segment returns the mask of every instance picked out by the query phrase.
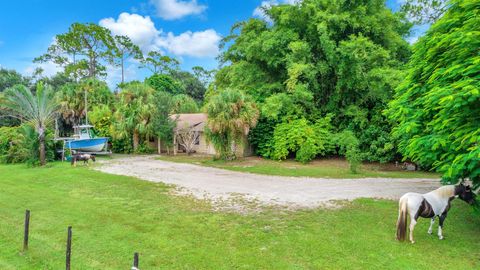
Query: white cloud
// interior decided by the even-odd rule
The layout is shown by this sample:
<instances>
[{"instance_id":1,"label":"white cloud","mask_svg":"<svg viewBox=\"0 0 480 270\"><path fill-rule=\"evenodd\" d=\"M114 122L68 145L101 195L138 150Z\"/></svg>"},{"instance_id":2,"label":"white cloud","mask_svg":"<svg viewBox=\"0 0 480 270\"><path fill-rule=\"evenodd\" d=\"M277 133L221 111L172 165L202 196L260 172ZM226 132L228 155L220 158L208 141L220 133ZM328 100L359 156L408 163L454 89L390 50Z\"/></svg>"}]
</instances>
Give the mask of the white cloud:
<instances>
[{"instance_id":1,"label":"white cloud","mask_svg":"<svg viewBox=\"0 0 480 270\"><path fill-rule=\"evenodd\" d=\"M176 36L169 32L166 39L162 40L165 44L166 49L172 53L176 55L182 56L205 57L213 57L219 54L219 47L218 45L221 39L221 38L216 31L212 29L207 30L198 32L194 32L188 31Z\"/></svg>"},{"instance_id":2,"label":"white cloud","mask_svg":"<svg viewBox=\"0 0 480 270\"><path fill-rule=\"evenodd\" d=\"M271 19L265 14L264 10L267 9L272 8L270 7L282 4L286 4L293 5L298 3L302 1L300 0L279 0L281 1L273 0L265 0L267 1L262 1L260 5L253 11L253 16L261 18L268 22L271 22Z\"/></svg>"},{"instance_id":3,"label":"white cloud","mask_svg":"<svg viewBox=\"0 0 480 270\"><path fill-rule=\"evenodd\" d=\"M267 1L262 1L260 5L253 11L253 16L269 20L264 11L264 9L267 9L271 7L272 6L278 5L278 2L274 0L271 0Z\"/></svg>"},{"instance_id":4,"label":"white cloud","mask_svg":"<svg viewBox=\"0 0 480 270\"><path fill-rule=\"evenodd\" d=\"M111 30L114 35L126 35L146 53L152 50L159 50L168 52L176 56L188 56L201 58L204 57L215 57L219 51L218 47L221 37L215 30L211 29L196 32L188 31L177 36L171 32L165 34L161 29L157 29L149 16L144 17L137 14L121 13L117 20L113 18L108 18L100 20L100 25L105 27Z\"/></svg>"},{"instance_id":5,"label":"white cloud","mask_svg":"<svg viewBox=\"0 0 480 270\"><path fill-rule=\"evenodd\" d=\"M99 24L111 30L113 34L118 35L126 35L145 52L156 49L155 44L157 39L161 33L161 31L157 30L153 22L149 16L144 17L140 15L136 14L130 14L125 12L120 14L117 20L113 18L107 18L100 20Z\"/></svg>"},{"instance_id":6,"label":"white cloud","mask_svg":"<svg viewBox=\"0 0 480 270\"><path fill-rule=\"evenodd\" d=\"M184 1L178 0L149 0L156 8L156 14L160 17L166 20L173 20L182 18L191 15L198 15L202 13L207 9L206 5L197 4L197 0Z\"/></svg>"}]
</instances>

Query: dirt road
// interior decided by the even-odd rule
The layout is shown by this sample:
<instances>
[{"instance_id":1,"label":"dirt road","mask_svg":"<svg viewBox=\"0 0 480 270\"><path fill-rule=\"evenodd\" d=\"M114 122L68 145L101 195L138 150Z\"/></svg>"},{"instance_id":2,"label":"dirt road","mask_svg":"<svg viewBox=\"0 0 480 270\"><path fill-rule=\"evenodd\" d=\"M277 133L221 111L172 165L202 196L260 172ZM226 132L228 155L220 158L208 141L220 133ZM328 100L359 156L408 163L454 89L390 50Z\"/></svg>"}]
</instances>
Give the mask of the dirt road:
<instances>
[{"instance_id":1,"label":"dirt road","mask_svg":"<svg viewBox=\"0 0 480 270\"><path fill-rule=\"evenodd\" d=\"M190 193L194 196L201 199L208 199L218 203L237 201L239 197L244 201L254 201L266 205L286 206L296 208L309 208L328 204L334 200L352 200L360 197L397 199L403 194L410 191L424 193L439 187L439 181L435 179L396 179L374 178L352 179L325 179L315 178L271 176L237 172L188 164L177 163L155 160L154 156L133 156L104 161L97 169L104 172L114 174L132 176L148 181L159 182L176 185L179 193Z\"/></svg>"}]
</instances>

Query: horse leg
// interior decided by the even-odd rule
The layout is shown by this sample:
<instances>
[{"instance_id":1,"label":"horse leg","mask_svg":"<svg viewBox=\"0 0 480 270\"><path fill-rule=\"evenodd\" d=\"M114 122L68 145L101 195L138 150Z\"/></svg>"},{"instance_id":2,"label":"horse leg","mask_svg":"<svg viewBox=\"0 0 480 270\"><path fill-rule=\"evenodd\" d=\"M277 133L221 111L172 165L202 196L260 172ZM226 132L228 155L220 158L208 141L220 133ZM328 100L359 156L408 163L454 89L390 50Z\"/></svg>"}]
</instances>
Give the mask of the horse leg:
<instances>
[{"instance_id":1,"label":"horse leg","mask_svg":"<svg viewBox=\"0 0 480 270\"><path fill-rule=\"evenodd\" d=\"M432 234L433 230L433 226L435 221L435 217L432 217L431 219L430 226L428 230L428 234Z\"/></svg>"},{"instance_id":2,"label":"horse leg","mask_svg":"<svg viewBox=\"0 0 480 270\"><path fill-rule=\"evenodd\" d=\"M443 213L439 218L439 219L438 236L440 240L444 239L442 232L444 220L446 219L447 213Z\"/></svg>"},{"instance_id":3,"label":"horse leg","mask_svg":"<svg viewBox=\"0 0 480 270\"><path fill-rule=\"evenodd\" d=\"M410 236L409 234L410 240L412 244L415 243L413 236L414 229L417 222L415 218L411 216L411 220L409 230L410 228Z\"/></svg>"}]
</instances>

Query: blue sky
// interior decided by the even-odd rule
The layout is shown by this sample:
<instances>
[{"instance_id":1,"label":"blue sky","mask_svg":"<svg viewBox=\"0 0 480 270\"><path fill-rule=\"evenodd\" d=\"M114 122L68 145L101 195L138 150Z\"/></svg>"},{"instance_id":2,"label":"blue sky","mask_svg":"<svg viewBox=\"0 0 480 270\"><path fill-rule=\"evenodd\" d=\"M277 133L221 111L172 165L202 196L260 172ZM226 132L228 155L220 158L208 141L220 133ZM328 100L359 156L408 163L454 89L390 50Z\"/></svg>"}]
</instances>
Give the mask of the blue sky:
<instances>
[{"instance_id":1,"label":"blue sky","mask_svg":"<svg viewBox=\"0 0 480 270\"><path fill-rule=\"evenodd\" d=\"M228 34L231 26L236 22L252 17L256 8L265 3L287 3L295 0L270 0L266 1L256 0L227 1L223 0L149 0L140 1L114 0L84 0L80 1L58 0L18 0L14 1L0 1L0 66L5 68L14 69L26 75L33 70L32 59L44 53L53 40L54 35L66 32L71 24L75 22L91 22L98 23L110 29L116 34L127 34L145 51L156 49L180 59L182 69L189 69L193 66L199 65L209 69L216 68L217 64L215 57L218 53L218 43L221 37ZM132 63L127 72L127 80L145 77L145 71L141 71ZM110 83L118 80L118 71L110 70L111 75L109 79ZM387 5L394 10L398 8L398 0L388 0ZM47 75L55 72L55 67L51 65L43 65Z\"/></svg>"}]
</instances>

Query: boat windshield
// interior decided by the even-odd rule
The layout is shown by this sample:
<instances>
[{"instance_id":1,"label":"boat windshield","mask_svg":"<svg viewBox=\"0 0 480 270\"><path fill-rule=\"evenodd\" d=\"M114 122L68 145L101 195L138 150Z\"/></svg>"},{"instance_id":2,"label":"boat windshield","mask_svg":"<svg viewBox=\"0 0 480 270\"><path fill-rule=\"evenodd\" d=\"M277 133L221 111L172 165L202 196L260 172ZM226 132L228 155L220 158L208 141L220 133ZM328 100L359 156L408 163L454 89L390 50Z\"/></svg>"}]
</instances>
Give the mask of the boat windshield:
<instances>
[{"instance_id":1,"label":"boat windshield","mask_svg":"<svg viewBox=\"0 0 480 270\"><path fill-rule=\"evenodd\" d=\"M80 130L80 139L87 139L91 138L91 135L88 128L83 128L81 129Z\"/></svg>"},{"instance_id":2,"label":"boat windshield","mask_svg":"<svg viewBox=\"0 0 480 270\"><path fill-rule=\"evenodd\" d=\"M74 137L78 139L89 139L98 137L96 135L96 134L92 128L92 126L88 126L87 125L83 126L75 126L74 129Z\"/></svg>"}]
</instances>

